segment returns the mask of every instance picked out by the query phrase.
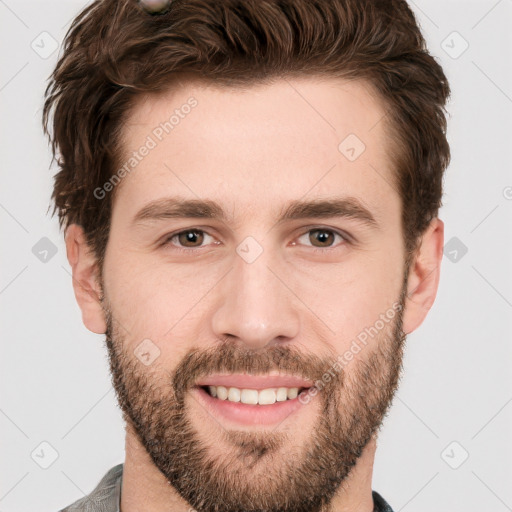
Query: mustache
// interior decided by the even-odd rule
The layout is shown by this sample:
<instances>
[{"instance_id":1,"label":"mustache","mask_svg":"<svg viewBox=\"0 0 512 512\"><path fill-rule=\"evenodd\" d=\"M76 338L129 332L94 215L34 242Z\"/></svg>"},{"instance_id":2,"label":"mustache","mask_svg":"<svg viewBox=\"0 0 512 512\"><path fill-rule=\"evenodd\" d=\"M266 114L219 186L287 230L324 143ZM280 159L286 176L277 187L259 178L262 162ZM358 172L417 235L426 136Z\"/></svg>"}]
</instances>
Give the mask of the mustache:
<instances>
[{"instance_id":1,"label":"mustache","mask_svg":"<svg viewBox=\"0 0 512 512\"><path fill-rule=\"evenodd\" d=\"M305 354L296 348L289 346L273 346L267 349L255 351L242 348L234 343L223 339L220 343L205 350L196 348L190 350L176 367L171 377L172 384L176 399L181 403L187 391L200 379L216 373L242 373L254 375L262 375L275 372L297 376L315 382L321 379L324 374L332 365L335 360L335 357L320 357L314 354ZM345 372L341 371L327 383L334 388L342 385Z\"/></svg>"}]
</instances>

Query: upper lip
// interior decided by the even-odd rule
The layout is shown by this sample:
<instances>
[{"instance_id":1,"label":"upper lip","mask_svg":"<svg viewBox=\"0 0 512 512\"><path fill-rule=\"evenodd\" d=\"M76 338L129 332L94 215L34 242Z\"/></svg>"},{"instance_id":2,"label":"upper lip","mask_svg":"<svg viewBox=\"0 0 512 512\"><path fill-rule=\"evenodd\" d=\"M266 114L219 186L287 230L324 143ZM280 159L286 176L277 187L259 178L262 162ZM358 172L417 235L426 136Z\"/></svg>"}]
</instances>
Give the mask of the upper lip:
<instances>
[{"instance_id":1,"label":"upper lip","mask_svg":"<svg viewBox=\"0 0 512 512\"><path fill-rule=\"evenodd\" d=\"M216 386L235 387L241 389L256 389L260 390L270 388L275 388L284 387L291 388L295 387L300 388L308 388L313 386L313 382L298 376L279 374L258 375L238 374L215 374L199 379L196 383L197 386L205 386L209 385Z\"/></svg>"}]
</instances>

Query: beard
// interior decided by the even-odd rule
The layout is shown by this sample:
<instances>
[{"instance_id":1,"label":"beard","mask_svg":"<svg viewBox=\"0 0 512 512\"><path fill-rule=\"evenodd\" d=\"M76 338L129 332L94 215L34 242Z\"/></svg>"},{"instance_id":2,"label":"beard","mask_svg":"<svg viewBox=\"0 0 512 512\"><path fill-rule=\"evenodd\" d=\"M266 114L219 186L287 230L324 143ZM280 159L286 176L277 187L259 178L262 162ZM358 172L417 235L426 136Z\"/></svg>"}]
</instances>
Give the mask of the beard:
<instances>
[{"instance_id":1,"label":"beard","mask_svg":"<svg viewBox=\"0 0 512 512\"><path fill-rule=\"evenodd\" d=\"M351 361L347 367L350 371L329 372L332 378L326 383L321 379L334 364L332 356L321 357L298 350L293 346L274 346L256 351L244 350L239 343L221 340L209 349L191 348L172 372L163 368L151 369L132 356L113 318L108 300L104 299L107 322L106 343L108 351L112 381L123 416L156 466L179 495L198 512L328 512L333 498L362 454L363 450L380 427L394 396L402 368L403 349L406 337L402 330L407 280L405 275L396 315L361 352L362 356ZM216 442L197 427L199 422L191 416L191 390L199 378L215 373L239 373L264 374L272 371L298 375L315 382L322 381L323 388L317 395L315 425L310 434L297 442L285 429L256 431L220 429L220 441Z\"/></svg>"}]
</instances>

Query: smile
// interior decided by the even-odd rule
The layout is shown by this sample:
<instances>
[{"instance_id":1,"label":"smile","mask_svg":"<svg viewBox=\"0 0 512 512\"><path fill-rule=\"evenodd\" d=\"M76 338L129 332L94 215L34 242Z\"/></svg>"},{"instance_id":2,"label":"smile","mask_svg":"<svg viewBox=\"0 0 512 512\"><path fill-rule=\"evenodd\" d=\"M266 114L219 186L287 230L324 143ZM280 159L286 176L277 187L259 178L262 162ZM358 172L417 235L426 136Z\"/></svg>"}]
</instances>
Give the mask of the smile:
<instances>
[{"instance_id":1,"label":"smile","mask_svg":"<svg viewBox=\"0 0 512 512\"><path fill-rule=\"evenodd\" d=\"M313 382L296 376L288 375L262 375L232 374L230 375L212 375L197 382L191 390L198 402L219 422L258 426L278 424L282 422L287 418L304 408L304 404L300 401L301 395L313 386Z\"/></svg>"},{"instance_id":2,"label":"smile","mask_svg":"<svg viewBox=\"0 0 512 512\"><path fill-rule=\"evenodd\" d=\"M295 399L302 391L309 388L300 388L294 387L288 388L284 387L274 388L269 388L261 390L253 389L242 389L234 387L216 386L210 385L202 388L213 397L222 400L227 400L231 402L240 402L244 404L257 405L271 405L277 402L282 402Z\"/></svg>"}]
</instances>

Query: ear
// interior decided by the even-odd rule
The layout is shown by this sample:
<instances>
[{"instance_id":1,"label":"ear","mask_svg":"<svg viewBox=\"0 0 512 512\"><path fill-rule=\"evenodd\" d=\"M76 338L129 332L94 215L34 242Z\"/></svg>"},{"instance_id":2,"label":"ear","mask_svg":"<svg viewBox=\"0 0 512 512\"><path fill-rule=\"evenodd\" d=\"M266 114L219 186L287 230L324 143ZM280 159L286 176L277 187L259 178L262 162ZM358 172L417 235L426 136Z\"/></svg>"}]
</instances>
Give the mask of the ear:
<instances>
[{"instance_id":1,"label":"ear","mask_svg":"<svg viewBox=\"0 0 512 512\"><path fill-rule=\"evenodd\" d=\"M423 322L434 302L437 292L440 274L440 268L443 255L444 237L444 223L439 218L434 218L422 237L416 255L411 264L408 280L406 301L403 324L403 330L407 335L417 329Z\"/></svg>"},{"instance_id":2,"label":"ear","mask_svg":"<svg viewBox=\"0 0 512 512\"><path fill-rule=\"evenodd\" d=\"M103 308L100 301L101 293L101 287L99 277L99 270L97 260L92 251L87 243L82 227L76 224L72 224L66 230L65 237L67 256L70 265L72 269L72 280L75 296L78 304L82 312L82 320L87 329L98 334L104 334L106 331L106 322Z\"/></svg>"}]
</instances>

